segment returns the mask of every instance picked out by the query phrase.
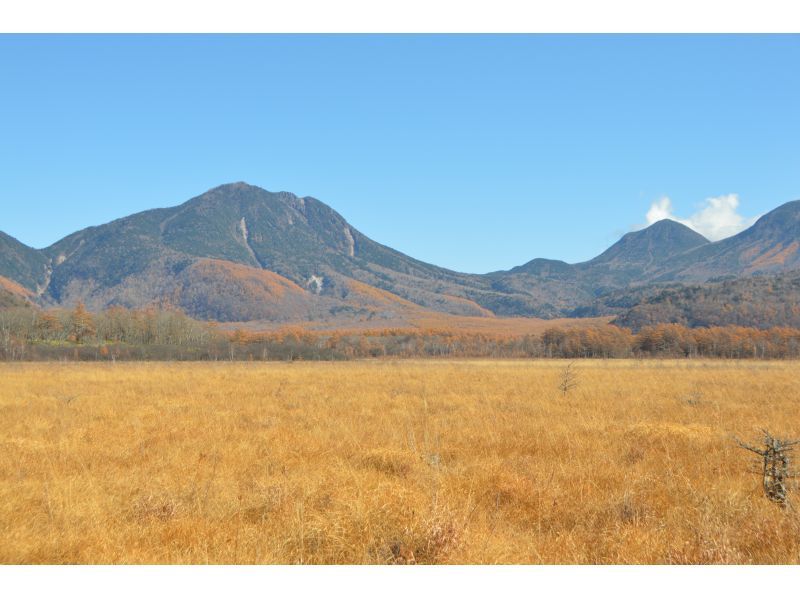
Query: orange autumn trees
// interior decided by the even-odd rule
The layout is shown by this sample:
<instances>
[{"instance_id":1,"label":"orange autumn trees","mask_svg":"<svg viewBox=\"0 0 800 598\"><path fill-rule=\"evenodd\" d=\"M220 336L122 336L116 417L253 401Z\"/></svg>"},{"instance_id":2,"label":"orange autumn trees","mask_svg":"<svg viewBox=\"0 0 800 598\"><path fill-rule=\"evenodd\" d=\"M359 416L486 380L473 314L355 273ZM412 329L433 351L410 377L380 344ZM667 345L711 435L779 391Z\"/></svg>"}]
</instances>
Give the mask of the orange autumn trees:
<instances>
[{"instance_id":1,"label":"orange autumn trees","mask_svg":"<svg viewBox=\"0 0 800 598\"><path fill-rule=\"evenodd\" d=\"M511 331L481 332L445 328L317 331L295 325L268 332L259 332L244 328L222 330L217 324L194 321L178 310L166 308L132 310L119 306L91 314L81 303L72 310L42 310L26 306L0 310L0 359L86 359L299 360L339 360L373 358L640 358L658 357L681 358L707 357L745 359L788 359L800 357L800 329L778 327L762 329L735 326L692 328L677 324L662 324L644 327L636 333L615 325L560 326L554 325L537 334Z\"/></svg>"},{"instance_id":2,"label":"orange autumn trees","mask_svg":"<svg viewBox=\"0 0 800 598\"><path fill-rule=\"evenodd\" d=\"M83 303L79 302L74 310L70 315L69 320L69 335L68 340L78 343L81 343L90 337L94 337L96 333L94 322L92 315L87 312Z\"/></svg>"}]
</instances>

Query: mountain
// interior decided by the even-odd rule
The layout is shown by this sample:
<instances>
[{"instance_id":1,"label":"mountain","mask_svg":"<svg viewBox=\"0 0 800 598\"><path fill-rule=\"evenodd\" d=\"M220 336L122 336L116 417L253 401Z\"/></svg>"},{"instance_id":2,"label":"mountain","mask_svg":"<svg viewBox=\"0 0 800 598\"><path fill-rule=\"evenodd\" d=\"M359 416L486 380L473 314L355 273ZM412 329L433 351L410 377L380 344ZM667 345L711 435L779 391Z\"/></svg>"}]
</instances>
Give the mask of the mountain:
<instances>
[{"instance_id":1,"label":"mountain","mask_svg":"<svg viewBox=\"0 0 800 598\"><path fill-rule=\"evenodd\" d=\"M561 317L572 314L579 307L592 304L597 295L611 290L645 283L678 256L709 243L707 239L682 224L669 220L661 220L644 229L626 234L617 242L600 255L586 262L571 264L556 260L536 259L508 271L495 272L488 275L494 282L494 289L517 293L524 293L538 301L535 313L542 317Z\"/></svg>"},{"instance_id":2,"label":"mountain","mask_svg":"<svg viewBox=\"0 0 800 598\"><path fill-rule=\"evenodd\" d=\"M573 265L554 260L535 259L508 272L514 274L521 273L542 276L556 275L560 277L577 276L581 273L587 273L593 278L601 277L605 274L621 276L626 279L655 271L676 256L709 243L707 239L683 224L668 219L659 221L642 230L628 233L601 254L589 261Z\"/></svg>"},{"instance_id":3,"label":"mountain","mask_svg":"<svg viewBox=\"0 0 800 598\"><path fill-rule=\"evenodd\" d=\"M690 251L709 244L706 238L684 225L671 220L666 219L657 222L642 230L628 233L604 252L590 261L577 265L580 272L592 279L593 285L603 284L616 286L645 278L662 269L673 260Z\"/></svg>"},{"instance_id":4,"label":"mountain","mask_svg":"<svg viewBox=\"0 0 800 598\"><path fill-rule=\"evenodd\" d=\"M404 311L412 304L433 310L462 315L487 315L491 313L468 297L469 292L493 294L481 277L456 273L414 259L371 240L346 222L338 213L316 199L287 193L272 193L241 182L218 187L177 207L147 211L75 233L44 250L54 268L43 302L71 306L80 300L93 310L117 304L131 307L166 301L183 308L193 315L227 321L250 319L318 319L375 307L375 298L353 282L394 294L394 311ZM378 307L389 310L387 296L382 296Z\"/></svg>"},{"instance_id":5,"label":"mountain","mask_svg":"<svg viewBox=\"0 0 800 598\"><path fill-rule=\"evenodd\" d=\"M683 255L661 271L656 280L665 281L670 280L703 281L722 276L744 276L782 272L800 267L800 199L785 204L759 218L753 226L734 236L698 248Z\"/></svg>"},{"instance_id":6,"label":"mountain","mask_svg":"<svg viewBox=\"0 0 800 598\"><path fill-rule=\"evenodd\" d=\"M31 290L42 290L47 286L49 274L49 260L43 253L25 245L16 239L0 231L0 276L14 281Z\"/></svg>"},{"instance_id":7,"label":"mountain","mask_svg":"<svg viewBox=\"0 0 800 598\"><path fill-rule=\"evenodd\" d=\"M772 280L769 275L778 277L800 267L800 201L793 201L779 207L760 218L753 226L735 236L712 243L686 226L670 220L661 220L642 230L629 233L596 258L579 264L537 259L507 272L493 273L505 288L526 291L549 300L549 304L557 314L575 317L621 314L617 321L635 327L647 322L670 321L700 325L722 322L762 326L771 321L778 323L793 322L794 313L782 313L780 293L767 290L771 288L794 293L794 287L783 278ZM747 280L738 285L697 286L727 278L736 280L760 275L767 276L756 289ZM763 305L749 308L738 303L736 308L731 307L746 287L751 301L764 301ZM715 318L709 312L714 306L736 312L736 316ZM664 285L677 282L694 283L694 287L674 287L665 295ZM681 304L681 316L666 307L672 299ZM703 297L702 305L693 306L688 298L700 293ZM793 310L792 295L786 295L784 307Z\"/></svg>"},{"instance_id":8,"label":"mountain","mask_svg":"<svg viewBox=\"0 0 800 598\"><path fill-rule=\"evenodd\" d=\"M70 307L81 301L94 310L113 306L173 305L198 318L222 321L321 322L345 324L364 321L406 322L423 314L443 313L464 316L528 316L554 318L569 316L619 315L658 296L665 284L697 284L725 277L780 274L800 266L800 201L791 202L762 217L751 228L731 238L713 243L682 224L667 219L626 235L594 259L575 264L539 258L512 269L481 275L459 273L422 262L374 241L350 225L340 214L319 200L283 192L272 192L244 183L224 184L174 207L146 211L74 233L43 250L32 249L6 235L0 233L0 275L8 281L4 292L14 294L14 301L35 301L41 305ZM24 294L7 289L11 282L24 290Z\"/></svg>"}]
</instances>

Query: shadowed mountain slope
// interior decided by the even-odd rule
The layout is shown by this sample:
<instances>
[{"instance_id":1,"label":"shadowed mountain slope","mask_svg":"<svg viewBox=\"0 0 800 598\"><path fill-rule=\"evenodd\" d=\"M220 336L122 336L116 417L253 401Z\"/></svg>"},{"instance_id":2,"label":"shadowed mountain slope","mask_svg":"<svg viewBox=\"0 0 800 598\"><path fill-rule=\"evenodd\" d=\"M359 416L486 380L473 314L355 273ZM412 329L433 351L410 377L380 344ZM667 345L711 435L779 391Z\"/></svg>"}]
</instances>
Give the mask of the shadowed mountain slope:
<instances>
[{"instance_id":1,"label":"shadowed mountain slope","mask_svg":"<svg viewBox=\"0 0 800 598\"><path fill-rule=\"evenodd\" d=\"M49 261L43 253L24 244L7 234L0 232L0 276L10 279L31 290L43 289L48 284L49 270Z\"/></svg>"}]
</instances>

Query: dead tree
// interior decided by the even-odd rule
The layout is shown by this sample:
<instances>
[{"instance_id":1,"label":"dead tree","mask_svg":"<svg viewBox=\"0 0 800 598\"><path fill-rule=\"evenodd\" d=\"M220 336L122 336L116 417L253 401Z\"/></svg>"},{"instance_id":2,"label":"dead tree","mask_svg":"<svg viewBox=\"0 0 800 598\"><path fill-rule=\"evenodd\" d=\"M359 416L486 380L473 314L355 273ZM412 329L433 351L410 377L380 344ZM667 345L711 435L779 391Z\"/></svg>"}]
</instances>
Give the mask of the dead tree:
<instances>
[{"instance_id":1,"label":"dead tree","mask_svg":"<svg viewBox=\"0 0 800 598\"><path fill-rule=\"evenodd\" d=\"M564 397L571 390L577 386L577 375L573 368L574 363L569 363L562 372L558 388Z\"/></svg>"},{"instance_id":2,"label":"dead tree","mask_svg":"<svg viewBox=\"0 0 800 598\"><path fill-rule=\"evenodd\" d=\"M739 446L761 457L761 468L759 472L763 477L763 488L767 498L783 507L787 505L788 480L798 475L789 470L790 461L789 454L793 449L794 445L800 444L800 440L787 441L774 438L769 432L762 430L763 435L763 448L758 448L748 445L737 439L735 440Z\"/></svg>"}]
</instances>

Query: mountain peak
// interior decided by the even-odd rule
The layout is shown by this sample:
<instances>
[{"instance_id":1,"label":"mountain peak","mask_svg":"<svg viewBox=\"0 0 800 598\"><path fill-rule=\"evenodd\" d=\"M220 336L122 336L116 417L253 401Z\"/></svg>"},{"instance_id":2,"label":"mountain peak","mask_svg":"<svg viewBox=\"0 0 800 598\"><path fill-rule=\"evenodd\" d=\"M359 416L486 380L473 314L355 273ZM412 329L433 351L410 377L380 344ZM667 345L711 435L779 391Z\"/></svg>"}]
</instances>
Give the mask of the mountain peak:
<instances>
[{"instance_id":1,"label":"mountain peak","mask_svg":"<svg viewBox=\"0 0 800 598\"><path fill-rule=\"evenodd\" d=\"M676 251L681 252L710 242L705 237L691 228L679 222L669 219L662 219L642 229L630 232L623 236L617 244L625 242L626 246L640 245L647 243L654 243L660 245L659 249L672 253Z\"/></svg>"},{"instance_id":2,"label":"mountain peak","mask_svg":"<svg viewBox=\"0 0 800 598\"><path fill-rule=\"evenodd\" d=\"M661 238L682 238L688 240L693 240L699 243L705 243L710 242L705 237L688 226L671 219L661 219L643 229L629 233L634 235L639 234L652 237Z\"/></svg>"},{"instance_id":3,"label":"mountain peak","mask_svg":"<svg viewBox=\"0 0 800 598\"><path fill-rule=\"evenodd\" d=\"M603 253L586 264L607 264L622 268L629 267L650 267L661 263L675 256L709 243L708 239L685 225L673 220L665 219L656 222L643 229L628 233Z\"/></svg>"},{"instance_id":4,"label":"mountain peak","mask_svg":"<svg viewBox=\"0 0 800 598\"><path fill-rule=\"evenodd\" d=\"M509 272L514 274L519 273L529 274L539 276L561 275L570 272L571 265L563 261L543 258L536 258L524 264L513 268Z\"/></svg>"},{"instance_id":5,"label":"mountain peak","mask_svg":"<svg viewBox=\"0 0 800 598\"><path fill-rule=\"evenodd\" d=\"M214 191L233 191L251 189L257 189L260 191L264 191L266 190L251 184L244 181L236 181L232 183L223 183L222 185L218 185L212 189L209 190L209 192Z\"/></svg>"},{"instance_id":6,"label":"mountain peak","mask_svg":"<svg viewBox=\"0 0 800 598\"><path fill-rule=\"evenodd\" d=\"M293 193L285 192L272 192L261 187L242 181L237 181L216 186L192 199L217 197L221 196L227 198L237 198L243 195L248 196L257 196L261 195L268 196L287 196L296 197Z\"/></svg>"}]
</instances>

